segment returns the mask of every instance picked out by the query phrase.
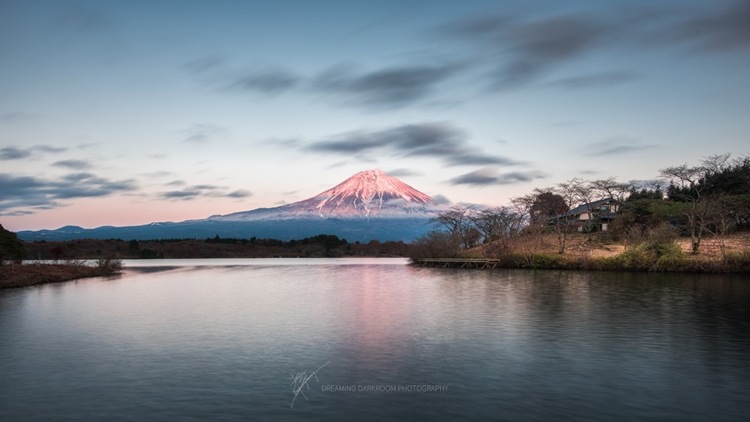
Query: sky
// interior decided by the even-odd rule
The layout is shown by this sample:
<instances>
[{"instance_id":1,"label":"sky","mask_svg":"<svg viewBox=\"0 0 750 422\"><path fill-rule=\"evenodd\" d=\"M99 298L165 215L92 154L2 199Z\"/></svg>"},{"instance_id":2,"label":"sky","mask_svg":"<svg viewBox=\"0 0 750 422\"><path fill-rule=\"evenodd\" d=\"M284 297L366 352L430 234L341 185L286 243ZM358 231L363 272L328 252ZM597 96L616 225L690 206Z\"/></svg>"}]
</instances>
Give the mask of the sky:
<instances>
[{"instance_id":1,"label":"sky","mask_svg":"<svg viewBox=\"0 0 750 422\"><path fill-rule=\"evenodd\" d=\"M613 177L621 181L654 179L667 166L698 163L704 156L726 153L747 155L750 119L750 2L731 0L532 1L428 0L124 1L0 0L0 224L13 231L76 225L88 228L189 220L293 202L318 194L359 171L380 168L430 196L440 195L455 203L507 205L512 198L577 177L592 180Z\"/></svg>"}]
</instances>

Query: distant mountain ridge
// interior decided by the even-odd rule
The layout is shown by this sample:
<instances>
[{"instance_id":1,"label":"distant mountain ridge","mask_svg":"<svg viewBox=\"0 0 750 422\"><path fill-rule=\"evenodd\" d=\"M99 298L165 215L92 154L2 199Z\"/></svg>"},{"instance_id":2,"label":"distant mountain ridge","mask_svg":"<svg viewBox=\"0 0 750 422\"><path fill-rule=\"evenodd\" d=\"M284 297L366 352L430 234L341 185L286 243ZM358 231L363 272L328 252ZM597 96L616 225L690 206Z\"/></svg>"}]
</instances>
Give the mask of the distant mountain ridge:
<instances>
[{"instance_id":1,"label":"distant mountain ridge","mask_svg":"<svg viewBox=\"0 0 750 422\"><path fill-rule=\"evenodd\" d=\"M221 237L226 238L273 238L283 240L299 239L320 234L333 234L352 242L399 240L409 242L433 229L430 221L444 207L425 194L381 170L367 170L355 174L336 186L308 199L272 208L263 208L223 215L215 215L206 219L177 222L156 222L145 225L119 227L109 226L87 229L76 226L66 226L56 230L18 231L18 237L25 241L54 240L67 240L87 238L105 239L110 238L146 240L153 239Z\"/></svg>"}]
</instances>

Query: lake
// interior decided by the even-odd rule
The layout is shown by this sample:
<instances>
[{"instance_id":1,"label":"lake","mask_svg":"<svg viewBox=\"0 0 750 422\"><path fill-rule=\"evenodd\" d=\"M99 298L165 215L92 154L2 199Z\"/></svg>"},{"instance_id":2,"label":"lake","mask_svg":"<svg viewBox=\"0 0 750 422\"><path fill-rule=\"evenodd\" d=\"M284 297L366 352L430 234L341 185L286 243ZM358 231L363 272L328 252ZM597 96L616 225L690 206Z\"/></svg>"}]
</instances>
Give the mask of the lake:
<instances>
[{"instance_id":1,"label":"lake","mask_svg":"<svg viewBox=\"0 0 750 422\"><path fill-rule=\"evenodd\" d=\"M741 275L652 274L557 271L432 269L409 266L404 259L244 259L127 261L124 275L0 291L0 420L392 420L745 420L750 412L750 280Z\"/></svg>"}]
</instances>

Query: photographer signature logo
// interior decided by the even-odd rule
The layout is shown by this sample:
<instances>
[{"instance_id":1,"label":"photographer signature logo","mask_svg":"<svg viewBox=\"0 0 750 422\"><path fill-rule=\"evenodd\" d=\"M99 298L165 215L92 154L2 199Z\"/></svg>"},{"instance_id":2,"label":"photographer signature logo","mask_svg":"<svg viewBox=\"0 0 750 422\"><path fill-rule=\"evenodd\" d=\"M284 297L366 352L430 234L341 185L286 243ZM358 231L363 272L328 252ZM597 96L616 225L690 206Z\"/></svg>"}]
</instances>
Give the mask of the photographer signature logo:
<instances>
[{"instance_id":1,"label":"photographer signature logo","mask_svg":"<svg viewBox=\"0 0 750 422\"><path fill-rule=\"evenodd\" d=\"M292 386L293 399L290 406L292 409L296 399L300 394L307 400L308 400L303 390L305 388L309 391L310 388L308 382L313 378L319 382L317 375L320 370L331 362L327 362L315 370L309 373L306 371L296 373L290 373L291 382L289 386Z\"/></svg>"}]
</instances>

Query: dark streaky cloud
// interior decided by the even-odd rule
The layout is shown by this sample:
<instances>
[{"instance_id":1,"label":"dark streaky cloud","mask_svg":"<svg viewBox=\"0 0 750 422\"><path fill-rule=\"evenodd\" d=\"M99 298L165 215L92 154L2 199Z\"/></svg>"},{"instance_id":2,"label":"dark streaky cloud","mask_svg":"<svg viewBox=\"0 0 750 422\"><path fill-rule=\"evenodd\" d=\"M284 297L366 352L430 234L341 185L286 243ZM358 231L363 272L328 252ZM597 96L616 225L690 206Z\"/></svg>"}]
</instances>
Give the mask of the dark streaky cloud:
<instances>
[{"instance_id":1,"label":"dark streaky cloud","mask_svg":"<svg viewBox=\"0 0 750 422\"><path fill-rule=\"evenodd\" d=\"M657 40L678 44L685 44L691 46L694 52L712 54L718 52L728 52L741 49L750 49L750 2L743 0L738 0L727 3L728 7L719 10L685 18L673 25L665 28L657 36Z\"/></svg>"},{"instance_id":2,"label":"dark streaky cloud","mask_svg":"<svg viewBox=\"0 0 750 422\"><path fill-rule=\"evenodd\" d=\"M537 179L546 177L546 174L536 171L518 171L499 174L492 168L484 168L461 175L449 180L449 183L456 185L462 185L481 186L510 184L528 182Z\"/></svg>"},{"instance_id":3,"label":"dark streaky cloud","mask_svg":"<svg viewBox=\"0 0 750 422\"><path fill-rule=\"evenodd\" d=\"M317 90L340 96L346 100L358 104L376 108L396 108L412 104L429 96L439 84L453 75L459 70L460 66L455 64L443 65L417 65L386 68L370 72L358 73L350 69L339 66L328 70L319 75L313 82L313 87Z\"/></svg>"},{"instance_id":4,"label":"dark streaky cloud","mask_svg":"<svg viewBox=\"0 0 750 422\"><path fill-rule=\"evenodd\" d=\"M600 156L619 155L644 150L656 148L656 145L644 144L638 140L624 137L615 137L604 141L597 142L587 145L584 149L584 154L593 157Z\"/></svg>"},{"instance_id":5,"label":"dark streaky cloud","mask_svg":"<svg viewBox=\"0 0 750 422\"><path fill-rule=\"evenodd\" d=\"M21 148L13 146L0 148L0 160L13 160L31 157L35 152L54 153L60 153L68 150L65 148L46 145L38 145L27 148Z\"/></svg>"},{"instance_id":6,"label":"dark streaky cloud","mask_svg":"<svg viewBox=\"0 0 750 422\"><path fill-rule=\"evenodd\" d=\"M437 32L443 37L465 43L481 59L478 65L488 71L490 88L505 89L526 86L541 79L550 71L587 55L608 49L620 48L624 54L635 49L663 50L665 44L676 48L687 47L694 53L709 54L733 52L750 49L750 2L743 0L725 2L708 2L704 4L691 4L679 9L668 9L657 3L645 6L611 9L598 9L539 17L518 13L459 20L439 27ZM634 80L638 75L628 72L606 72L558 80L550 84L573 89L615 84Z\"/></svg>"},{"instance_id":7,"label":"dark streaky cloud","mask_svg":"<svg viewBox=\"0 0 750 422\"><path fill-rule=\"evenodd\" d=\"M0 149L0 160L13 160L25 158L29 157L32 153L31 149L22 149L15 147L7 147Z\"/></svg>"},{"instance_id":8,"label":"dark streaky cloud","mask_svg":"<svg viewBox=\"0 0 750 422\"><path fill-rule=\"evenodd\" d=\"M293 88L299 81L299 77L283 69L269 69L271 70L249 72L232 83L228 88L229 90L252 91L267 95L275 95Z\"/></svg>"},{"instance_id":9,"label":"dark streaky cloud","mask_svg":"<svg viewBox=\"0 0 750 422\"><path fill-rule=\"evenodd\" d=\"M24 213L28 214L41 209L49 209L66 205L59 200L90 197L99 197L121 192L134 191L138 187L132 179L115 181L97 177L89 173L77 173L64 176L59 180L48 180L40 178L24 176L16 176L0 172L0 215Z\"/></svg>"},{"instance_id":10,"label":"dark streaky cloud","mask_svg":"<svg viewBox=\"0 0 750 422\"><path fill-rule=\"evenodd\" d=\"M84 170L89 169L93 167L88 161L75 159L69 159L65 160L57 161L52 164L54 166L68 168L74 170Z\"/></svg>"},{"instance_id":11,"label":"dark streaky cloud","mask_svg":"<svg viewBox=\"0 0 750 422\"><path fill-rule=\"evenodd\" d=\"M404 157L434 157L442 159L446 165L452 166L486 164L517 165L523 163L507 158L483 153L472 148L467 141L467 133L447 123L439 122L426 123L405 125L377 131L358 131L335 136L330 140L314 142L304 148L309 151L325 153L354 154L365 154L379 152Z\"/></svg>"},{"instance_id":12,"label":"dark streaky cloud","mask_svg":"<svg viewBox=\"0 0 750 422\"><path fill-rule=\"evenodd\" d=\"M443 34L476 43L482 46L482 56L492 59L494 70L490 71L491 87L498 89L513 88L531 83L556 66L582 55L605 41L618 26L583 13L552 16L534 20L525 20L508 16L486 17L460 22L444 27Z\"/></svg>"},{"instance_id":13,"label":"dark streaky cloud","mask_svg":"<svg viewBox=\"0 0 750 422\"><path fill-rule=\"evenodd\" d=\"M637 73L625 71L612 71L610 72L602 72L563 78L551 81L548 85L571 89L578 89L598 87L605 87L632 81L640 77Z\"/></svg>"},{"instance_id":14,"label":"dark streaky cloud","mask_svg":"<svg viewBox=\"0 0 750 422\"><path fill-rule=\"evenodd\" d=\"M214 197L243 198L252 196L252 192L241 189L226 193L226 187L211 185L194 185L192 186L188 186L181 190L176 190L163 192L158 195L161 199L172 200L192 200L201 197ZM168 184L169 185L178 185L183 183L174 183L182 181L176 181Z\"/></svg>"}]
</instances>

